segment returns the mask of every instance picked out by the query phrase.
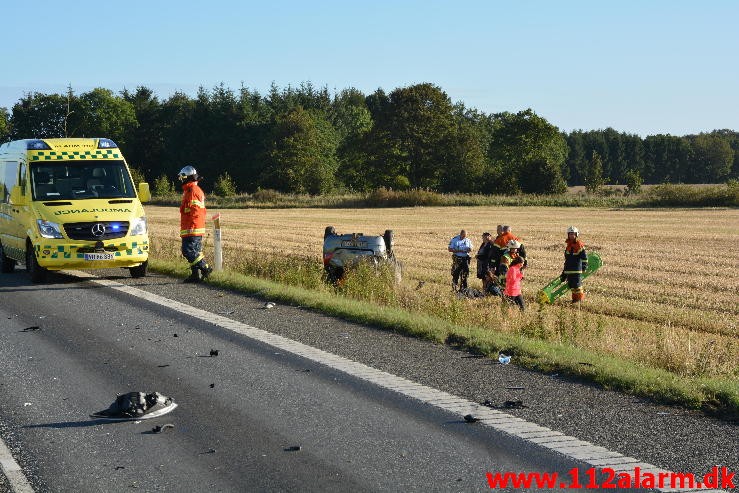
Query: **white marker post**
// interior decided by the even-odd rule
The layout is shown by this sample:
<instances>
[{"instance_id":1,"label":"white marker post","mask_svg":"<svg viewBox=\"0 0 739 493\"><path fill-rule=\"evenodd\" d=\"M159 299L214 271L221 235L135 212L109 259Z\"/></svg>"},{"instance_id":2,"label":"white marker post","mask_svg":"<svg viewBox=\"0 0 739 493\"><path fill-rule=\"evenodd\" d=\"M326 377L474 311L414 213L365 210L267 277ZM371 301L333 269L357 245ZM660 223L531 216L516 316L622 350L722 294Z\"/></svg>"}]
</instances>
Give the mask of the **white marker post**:
<instances>
[{"instance_id":1,"label":"white marker post","mask_svg":"<svg viewBox=\"0 0 739 493\"><path fill-rule=\"evenodd\" d=\"M221 214L217 213L211 218L214 222L214 271L221 271L223 267L222 250L221 233L220 224L220 220Z\"/></svg>"}]
</instances>

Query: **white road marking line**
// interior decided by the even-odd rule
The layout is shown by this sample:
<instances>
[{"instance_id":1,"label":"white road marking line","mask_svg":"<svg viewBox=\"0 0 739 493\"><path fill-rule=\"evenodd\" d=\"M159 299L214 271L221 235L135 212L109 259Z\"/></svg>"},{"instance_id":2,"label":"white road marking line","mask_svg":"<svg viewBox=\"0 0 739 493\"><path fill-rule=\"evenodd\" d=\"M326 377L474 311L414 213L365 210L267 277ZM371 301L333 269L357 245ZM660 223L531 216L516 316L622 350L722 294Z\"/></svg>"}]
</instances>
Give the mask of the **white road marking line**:
<instances>
[{"instance_id":1,"label":"white road marking line","mask_svg":"<svg viewBox=\"0 0 739 493\"><path fill-rule=\"evenodd\" d=\"M672 472L647 463L638 462L634 459L578 439L479 404L368 366L261 329L142 290L113 281L101 279L83 271L64 271L67 273L122 292L158 305L163 306L230 330L250 338L343 372L347 374L455 414L473 413L481 418L478 424L490 427L594 467L604 467L604 458L626 472L631 471L637 464L644 471ZM520 436L525 430L550 431L550 435L538 437ZM674 488L665 487L654 491L694 491L695 488ZM421 396L421 392L428 392L429 397Z\"/></svg>"},{"instance_id":2,"label":"white road marking line","mask_svg":"<svg viewBox=\"0 0 739 493\"><path fill-rule=\"evenodd\" d=\"M0 469L7 479L12 492L17 493L33 493L33 489L27 479L19 465L15 460L6 444L0 438Z\"/></svg>"}]
</instances>

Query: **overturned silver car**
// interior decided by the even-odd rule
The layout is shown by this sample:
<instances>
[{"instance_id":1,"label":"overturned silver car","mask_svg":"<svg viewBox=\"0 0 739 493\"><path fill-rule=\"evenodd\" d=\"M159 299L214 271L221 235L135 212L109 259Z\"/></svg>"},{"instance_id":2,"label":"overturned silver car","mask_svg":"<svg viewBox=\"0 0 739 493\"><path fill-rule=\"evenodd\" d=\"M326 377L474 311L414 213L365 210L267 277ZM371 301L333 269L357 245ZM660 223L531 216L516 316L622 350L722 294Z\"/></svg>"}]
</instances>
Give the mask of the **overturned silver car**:
<instances>
[{"instance_id":1,"label":"overturned silver car","mask_svg":"<svg viewBox=\"0 0 739 493\"><path fill-rule=\"evenodd\" d=\"M386 230L383 235L372 236L361 233L337 234L333 225L325 228L323 247L323 261L327 282L337 283L344 278L346 270L362 262L370 262L373 266L389 265L393 270L396 282L400 282L402 275L402 265L397 260L393 249L394 245L394 235L392 230Z\"/></svg>"}]
</instances>

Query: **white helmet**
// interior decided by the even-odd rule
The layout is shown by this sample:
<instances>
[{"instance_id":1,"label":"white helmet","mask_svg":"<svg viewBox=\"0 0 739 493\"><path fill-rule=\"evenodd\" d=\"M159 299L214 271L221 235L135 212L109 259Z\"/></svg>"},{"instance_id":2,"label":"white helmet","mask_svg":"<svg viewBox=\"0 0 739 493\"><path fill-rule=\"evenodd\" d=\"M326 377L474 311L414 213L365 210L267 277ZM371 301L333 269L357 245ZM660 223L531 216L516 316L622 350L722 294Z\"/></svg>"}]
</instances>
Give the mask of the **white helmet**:
<instances>
[{"instance_id":1,"label":"white helmet","mask_svg":"<svg viewBox=\"0 0 739 493\"><path fill-rule=\"evenodd\" d=\"M577 227L573 226L569 226L567 229L567 233L573 233L577 236L579 235L579 231Z\"/></svg>"},{"instance_id":2,"label":"white helmet","mask_svg":"<svg viewBox=\"0 0 739 493\"><path fill-rule=\"evenodd\" d=\"M515 240L509 240L508 244L507 242L507 247L510 249L516 249L520 248L521 244L521 243Z\"/></svg>"},{"instance_id":3,"label":"white helmet","mask_svg":"<svg viewBox=\"0 0 739 493\"><path fill-rule=\"evenodd\" d=\"M179 173L178 177L180 181L185 181L189 179L197 179L197 173L196 169L192 166L189 165L182 168Z\"/></svg>"}]
</instances>

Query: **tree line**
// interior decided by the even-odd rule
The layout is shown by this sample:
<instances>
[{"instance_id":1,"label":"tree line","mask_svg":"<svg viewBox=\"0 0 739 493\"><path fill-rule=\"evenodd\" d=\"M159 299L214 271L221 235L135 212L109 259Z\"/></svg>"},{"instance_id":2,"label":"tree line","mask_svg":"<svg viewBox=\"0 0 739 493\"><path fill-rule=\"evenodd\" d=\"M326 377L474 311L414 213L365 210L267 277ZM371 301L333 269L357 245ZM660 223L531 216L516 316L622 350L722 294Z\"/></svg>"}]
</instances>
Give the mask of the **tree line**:
<instances>
[{"instance_id":1,"label":"tree line","mask_svg":"<svg viewBox=\"0 0 739 493\"><path fill-rule=\"evenodd\" d=\"M274 84L266 95L244 87L235 91L221 84L211 90L201 88L194 98L179 92L161 100L146 86L116 94L102 87L77 95L70 88L66 94L29 93L8 110L0 107L0 142L23 138L85 137L104 136L116 140L130 164L152 182L172 178L183 165L192 164L208 179L204 184L209 189L218 177L244 193L266 188L291 193L325 194L335 191L367 191L382 188L494 194L536 193L551 194L564 192L567 185L666 183L718 183L739 177L739 133L727 129L687 136L651 135L644 138L610 129L564 133L530 109L514 113L507 112L488 114L452 101L440 87L427 83L367 94L351 87L334 93L305 82L298 87L277 88Z\"/></svg>"}]
</instances>

